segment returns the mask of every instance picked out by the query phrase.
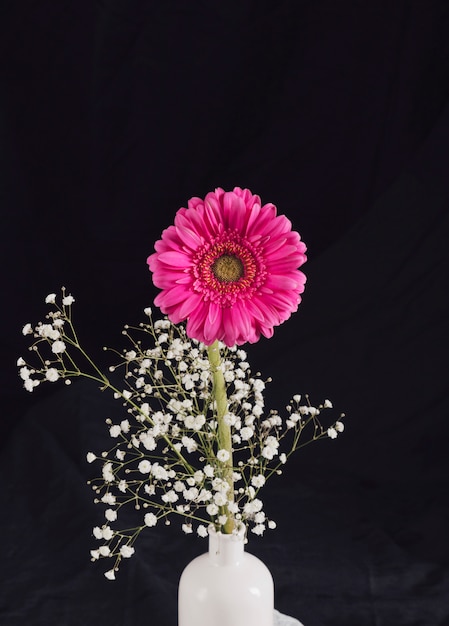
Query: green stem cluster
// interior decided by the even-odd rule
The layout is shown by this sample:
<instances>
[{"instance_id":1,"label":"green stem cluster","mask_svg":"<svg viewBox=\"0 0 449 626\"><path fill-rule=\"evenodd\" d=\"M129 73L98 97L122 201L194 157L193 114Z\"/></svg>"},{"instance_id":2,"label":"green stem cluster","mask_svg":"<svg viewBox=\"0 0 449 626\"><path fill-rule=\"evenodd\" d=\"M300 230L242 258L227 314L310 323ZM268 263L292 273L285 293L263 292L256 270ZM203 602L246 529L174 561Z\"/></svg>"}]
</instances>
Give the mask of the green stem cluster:
<instances>
[{"instance_id":1,"label":"green stem cluster","mask_svg":"<svg viewBox=\"0 0 449 626\"><path fill-rule=\"evenodd\" d=\"M230 425L226 423L224 418L228 411L228 403L226 389L226 385L221 367L221 359L218 341L216 341L208 347L208 356L211 367L213 379L213 394L216 406L216 414L218 438L218 450L225 450L229 453L229 457L227 461L221 462L222 468L222 474L229 486L228 495L228 500L233 501L234 497L233 463L232 450L232 438ZM229 510L227 505L224 505L222 513L228 518L221 530L226 534L231 534L235 526L234 518Z\"/></svg>"}]
</instances>

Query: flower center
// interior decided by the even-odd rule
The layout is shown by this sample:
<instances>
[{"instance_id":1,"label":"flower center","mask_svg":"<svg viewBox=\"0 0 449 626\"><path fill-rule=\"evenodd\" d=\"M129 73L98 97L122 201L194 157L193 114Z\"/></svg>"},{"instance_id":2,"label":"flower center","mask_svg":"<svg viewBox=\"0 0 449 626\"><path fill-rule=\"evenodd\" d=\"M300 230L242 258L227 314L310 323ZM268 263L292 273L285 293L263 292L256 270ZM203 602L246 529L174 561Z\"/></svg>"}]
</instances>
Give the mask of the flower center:
<instances>
[{"instance_id":1,"label":"flower center","mask_svg":"<svg viewBox=\"0 0 449 626\"><path fill-rule=\"evenodd\" d=\"M244 266L240 258L234 255L224 254L214 261L211 267L213 273L217 280L225 283L238 281L244 274Z\"/></svg>"},{"instance_id":2,"label":"flower center","mask_svg":"<svg viewBox=\"0 0 449 626\"><path fill-rule=\"evenodd\" d=\"M194 279L193 288L197 293L201 293L204 299L215 303L222 307L231 307L239 300L251 298L265 281L267 274L262 254L259 247L240 237L237 231L220 232L216 237L202 246L197 252L193 259L193 273Z\"/></svg>"}]
</instances>

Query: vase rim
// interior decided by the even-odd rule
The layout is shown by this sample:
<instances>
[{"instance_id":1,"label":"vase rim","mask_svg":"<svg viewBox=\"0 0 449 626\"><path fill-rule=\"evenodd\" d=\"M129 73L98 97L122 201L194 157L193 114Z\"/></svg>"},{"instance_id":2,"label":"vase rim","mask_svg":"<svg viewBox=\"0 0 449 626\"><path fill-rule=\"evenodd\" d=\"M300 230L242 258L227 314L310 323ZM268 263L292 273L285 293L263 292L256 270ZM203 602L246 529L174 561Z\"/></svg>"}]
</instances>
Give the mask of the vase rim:
<instances>
[{"instance_id":1,"label":"vase rim","mask_svg":"<svg viewBox=\"0 0 449 626\"><path fill-rule=\"evenodd\" d=\"M245 523L240 522L236 526L235 530L231 533L222 533L221 531L217 531L213 524L208 525L208 530L209 536L218 536L226 540L228 537L230 541L241 540L246 541L246 535L247 529Z\"/></svg>"}]
</instances>

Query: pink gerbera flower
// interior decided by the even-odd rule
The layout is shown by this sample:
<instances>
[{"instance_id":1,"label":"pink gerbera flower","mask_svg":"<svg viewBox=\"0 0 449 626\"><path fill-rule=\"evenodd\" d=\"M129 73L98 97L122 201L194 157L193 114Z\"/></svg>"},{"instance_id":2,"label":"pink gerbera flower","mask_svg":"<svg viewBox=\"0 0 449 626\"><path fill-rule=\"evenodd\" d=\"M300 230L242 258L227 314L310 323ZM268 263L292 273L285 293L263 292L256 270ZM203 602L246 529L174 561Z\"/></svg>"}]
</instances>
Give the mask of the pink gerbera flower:
<instances>
[{"instance_id":1,"label":"pink gerbera flower","mask_svg":"<svg viewBox=\"0 0 449 626\"><path fill-rule=\"evenodd\" d=\"M195 197L188 201L188 208L179 208L173 225L164 231L148 261L155 285L162 290L154 302L175 324L187 319L187 335L208 345L219 339L229 346L257 341L261 335L272 337L274 327L287 320L298 307L307 277L298 269L306 260L306 248L298 233L291 230L291 223L284 215L277 215L276 207L270 203L262 205L260 197L236 186L231 193L219 188L207 194L204 200Z\"/></svg>"}]
</instances>

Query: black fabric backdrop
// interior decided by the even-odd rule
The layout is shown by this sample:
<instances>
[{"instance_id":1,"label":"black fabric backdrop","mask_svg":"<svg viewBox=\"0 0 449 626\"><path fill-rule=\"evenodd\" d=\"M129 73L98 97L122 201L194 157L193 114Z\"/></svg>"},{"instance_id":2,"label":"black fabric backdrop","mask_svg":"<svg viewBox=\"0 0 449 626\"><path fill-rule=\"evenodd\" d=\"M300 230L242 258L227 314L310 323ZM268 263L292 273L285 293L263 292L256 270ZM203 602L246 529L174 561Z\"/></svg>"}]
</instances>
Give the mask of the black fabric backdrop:
<instances>
[{"instance_id":1,"label":"black fabric backdrop","mask_svg":"<svg viewBox=\"0 0 449 626\"><path fill-rule=\"evenodd\" d=\"M265 487L266 510L278 521L278 530L251 539L250 550L262 557L275 576L277 609L300 618L306 626L449 626L448 381L448 320L449 6L444 0L347 2L288 0L277 2L110 2L10 0L0 7L1 256L2 279L2 446L0 452L0 529L3 546L0 562L0 625L46 625L175 626L177 578L188 560L205 549L205 543L170 528L149 529L113 584L103 578L104 565L90 564L91 528L103 519L86 484L90 470L84 454L105 442L104 417L120 413L120 407L88 383L40 388L31 396L21 388L14 362L27 348L20 329L28 321L37 322L45 312L44 297L64 284L75 295L77 323L86 346L101 361L103 344L120 346L121 324L137 322L156 294L145 261L160 233L187 199L217 187L247 186L288 215L309 246L308 281L301 310L269 340L247 348L254 367L275 379L267 393L270 406L281 407L293 393L309 393L317 402L329 397L347 415L344 435L300 451L281 477Z\"/></svg>"}]
</instances>

